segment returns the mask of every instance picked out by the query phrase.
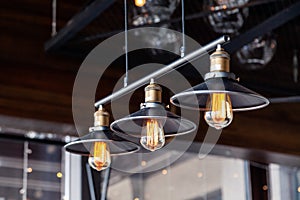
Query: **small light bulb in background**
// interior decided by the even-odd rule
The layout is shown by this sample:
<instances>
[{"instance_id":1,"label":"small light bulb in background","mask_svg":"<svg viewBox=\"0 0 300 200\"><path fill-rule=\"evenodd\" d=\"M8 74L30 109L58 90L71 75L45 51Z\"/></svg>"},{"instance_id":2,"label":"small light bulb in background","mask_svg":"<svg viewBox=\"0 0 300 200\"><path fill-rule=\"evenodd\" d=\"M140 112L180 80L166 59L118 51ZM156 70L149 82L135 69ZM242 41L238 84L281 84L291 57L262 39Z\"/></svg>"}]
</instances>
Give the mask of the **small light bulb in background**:
<instances>
[{"instance_id":1,"label":"small light bulb in background","mask_svg":"<svg viewBox=\"0 0 300 200\"><path fill-rule=\"evenodd\" d=\"M207 11L213 11L215 12L209 14L206 18L206 20L211 27L212 27L214 31L218 33L229 34L233 34L237 33L242 26L249 15L249 8L247 7L242 7L245 5L250 1L248 0L204 0L203 3L203 9Z\"/></svg>"},{"instance_id":2,"label":"small light bulb in background","mask_svg":"<svg viewBox=\"0 0 300 200\"><path fill-rule=\"evenodd\" d=\"M56 178L62 178L63 175L62 172L57 172L56 176L58 177Z\"/></svg>"},{"instance_id":3,"label":"small light bulb in background","mask_svg":"<svg viewBox=\"0 0 300 200\"><path fill-rule=\"evenodd\" d=\"M94 142L94 144L92 145L90 153L91 153L88 160L89 165L94 169L98 171L104 170L105 169L110 166L111 160L110 151L108 146L107 143L103 142Z\"/></svg>"},{"instance_id":4,"label":"small light bulb in background","mask_svg":"<svg viewBox=\"0 0 300 200\"><path fill-rule=\"evenodd\" d=\"M143 125L142 132L142 136L140 140L141 145L146 149L152 151L158 150L159 149L163 147L165 143L165 138L164 133L163 126L158 120L154 119L147 119L149 120L145 120Z\"/></svg>"},{"instance_id":5,"label":"small light bulb in background","mask_svg":"<svg viewBox=\"0 0 300 200\"><path fill-rule=\"evenodd\" d=\"M208 124L208 125L217 129L221 129L226 127L232 122L233 118L232 106L230 98L228 94L224 93L214 93L209 96L207 101L205 114L204 116L205 120Z\"/></svg>"},{"instance_id":6,"label":"small light bulb in background","mask_svg":"<svg viewBox=\"0 0 300 200\"><path fill-rule=\"evenodd\" d=\"M28 169L27 167L27 172L30 173L32 173L33 170L30 166Z\"/></svg>"},{"instance_id":7,"label":"small light bulb in background","mask_svg":"<svg viewBox=\"0 0 300 200\"><path fill-rule=\"evenodd\" d=\"M165 168L163 171L162 169L162 174L165 175L167 175L168 172Z\"/></svg>"},{"instance_id":8,"label":"small light bulb in background","mask_svg":"<svg viewBox=\"0 0 300 200\"><path fill-rule=\"evenodd\" d=\"M135 0L135 5L139 7L142 7L146 4L146 0Z\"/></svg>"}]
</instances>

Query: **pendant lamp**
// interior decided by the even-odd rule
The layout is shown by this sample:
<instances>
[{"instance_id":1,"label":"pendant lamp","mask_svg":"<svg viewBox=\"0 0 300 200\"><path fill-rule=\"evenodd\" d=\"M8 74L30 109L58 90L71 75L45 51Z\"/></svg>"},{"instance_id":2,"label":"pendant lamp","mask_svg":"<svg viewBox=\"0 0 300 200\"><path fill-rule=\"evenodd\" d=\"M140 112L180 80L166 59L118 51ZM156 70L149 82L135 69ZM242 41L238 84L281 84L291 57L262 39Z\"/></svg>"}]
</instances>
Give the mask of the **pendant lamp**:
<instances>
[{"instance_id":1,"label":"pendant lamp","mask_svg":"<svg viewBox=\"0 0 300 200\"><path fill-rule=\"evenodd\" d=\"M152 78L150 83L145 89L145 103L141 104L140 110L124 118L114 121L110 126L113 131L120 135L127 136L129 135L140 138L140 142L143 147L148 150L153 151L157 150L163 147L165 143L165 137L169 137L186 134L196 130L196 125L192 122L186 119L180 117L164 109L161 98L162 88L157 84L156 84Z\"/></svg>"},{"instance_id":2,"label":"pendant lamp","mask_svg":"<svg viewBox=\"0 0 300 200\"><path fill-rule=\"evenodd\" d=\"M88 134L74 141L69 143L64 146L65 150L72 153L84 156L89 156L88 162L90 166L98 171L105 169L110 166L111 160L111 156L125 155L136 152L141 148L136 144L119 137L113 132L109 128L109 113L105 111L101 105L98 111L95 112L94 117L94 127L91 127Z\"/></svg>"},{"instance_id":3,"label":"pendant lamp","mask_svg":"<svg viewBox=\"0 0 300 200\"><path fill-rule=\"evenodd\" d=\"M240 85L236 79L235 74L229 72L229 62L230 58L228 53L218 45L216 51L210 56L211 64L209 73L205 74L205 82L195 86L194 87L175 95L170 99L171 103L182 108L205 111L204 118L209 125L217 129L224 128L230 124L233 118L233 111L244 111L262 108L269 104L269 100L251 90Z\"/></svg>"}]
</instances>

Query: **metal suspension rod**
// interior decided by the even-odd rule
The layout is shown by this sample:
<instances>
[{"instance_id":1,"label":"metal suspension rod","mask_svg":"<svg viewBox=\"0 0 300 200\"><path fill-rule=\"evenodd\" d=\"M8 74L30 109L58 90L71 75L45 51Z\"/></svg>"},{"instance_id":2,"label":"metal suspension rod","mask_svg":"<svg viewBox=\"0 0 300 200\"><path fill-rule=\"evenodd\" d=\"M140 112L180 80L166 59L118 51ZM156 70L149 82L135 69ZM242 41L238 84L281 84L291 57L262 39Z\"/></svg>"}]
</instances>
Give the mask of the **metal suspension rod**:
<instances>
[{"instance_id":1,"label":"metal suspension rod","mask_svg":"<svg viewBox=\"0 0 300 200\"><path fill-rule=\"evenodd\" d=\"M179 59L168 65L144 77L115 92L108 96L100 100L95 103L95 107L99 107L100 105L104 105L108 103L113 99L117 99L140 87L149 82L151 78L156 78L162 75L164 75L170 72L175 68L179 66L180 67L184 64L197 58L203 55L208 51L214 48L219 44L222 44L229 41L230 40L229 36L223 36L215 40L199 49L194 51L190 53L184 57Z\"/></svg>"},{"instance_id":2,"label":"metal suspension rod","mask_svg":"<svg viewBox=\"0 0 300 200\"><path fill-rule=\"evenodd\" d=\"M28 179L28 154L30 153L29 144L26 140L24 143L24 151L23 156L24 154L23 161L23 186L20 192L21 192L22 196L22 200L27 200L27 195Z\"/></svg>"},{"instance_id":3,"label":"metal suspension rod","mask_svg":"<svg viewBox=\"0 0 300 200\"><path fill-rule=\"evenodd\" d=\"M96 200L96 196L94 187L93 178L92 174L91 169L88 163L86 163L86 169L88 182L90 195L91 200Z\"/></svg>"},{"instance_id":4,"label":"metal suspension rod","mask_svg":"<svg viewBox=\"0 0 300 200\"><path fill-rule=\"evenodd\" d=\"M109 183L110 176L111 172L111 167L108 167L104 172L103 182L102 184L101 195L101 199L99 200L106 200L107 198L107 194Z\"/></svg>"}]
</instances>

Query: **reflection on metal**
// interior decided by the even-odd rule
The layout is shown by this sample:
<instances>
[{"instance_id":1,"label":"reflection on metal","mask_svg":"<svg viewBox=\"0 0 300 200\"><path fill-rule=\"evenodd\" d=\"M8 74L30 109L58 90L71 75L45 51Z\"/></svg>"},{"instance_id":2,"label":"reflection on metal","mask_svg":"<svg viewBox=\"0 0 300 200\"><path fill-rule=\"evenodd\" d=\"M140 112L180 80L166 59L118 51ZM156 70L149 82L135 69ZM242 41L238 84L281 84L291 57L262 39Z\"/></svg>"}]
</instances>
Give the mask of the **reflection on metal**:
<instances>
[{"instance_id":1,"label":"reflection on metal","mask_svg":"<svg viewBox=\"0 0 300 200\"><path fill-rule=\"evenodd\" d=\"M237 59L240 63L241 67L250 70L255 70L264 68L271 60L273 57L276 51L277 46L277 42L272 34L266 34L266 35L259 37L255 39L250 43L242 47L236 54Z\"/></svg>"},{"instance_id":2,"label":"reflection on metal","mask_svg":"<svg viewBox=\"0 0 300 200\"><path fill-rule=\"evenodd\" d=\"M228 34L235 33L242 27L246 18L248 17L249 13L249 8L245 7L241 8L237 8L243 6L247 4L249 0L205 0L204 3L204 10L211 11L213 11L213 13L209 14L207 18L208 23L209 23L215 32L220 33L224 33Z\"/></svg>"}]
</instances>

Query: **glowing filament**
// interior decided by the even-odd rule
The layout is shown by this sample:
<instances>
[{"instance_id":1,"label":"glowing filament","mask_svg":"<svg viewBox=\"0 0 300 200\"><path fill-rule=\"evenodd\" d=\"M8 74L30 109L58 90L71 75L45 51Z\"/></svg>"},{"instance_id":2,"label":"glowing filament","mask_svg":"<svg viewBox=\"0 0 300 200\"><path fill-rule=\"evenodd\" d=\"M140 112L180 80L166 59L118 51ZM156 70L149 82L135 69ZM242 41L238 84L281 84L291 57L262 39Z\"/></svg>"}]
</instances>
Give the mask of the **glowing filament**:
<instances>
[{"instance_id":1,"label":"glowing filament","mask_svg":"<svg viewBox=\"0 0 300 200\"><path fill-rule=\"evenodd\" d=\"M228 94L224 93L213 93L208 98L206 106L206 110L204 118L209 125L217 129L220 129L226 127L232 122L233 116L231 100Z\"/></svg>"}]
</instances>

